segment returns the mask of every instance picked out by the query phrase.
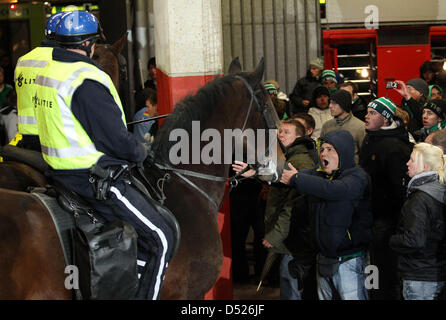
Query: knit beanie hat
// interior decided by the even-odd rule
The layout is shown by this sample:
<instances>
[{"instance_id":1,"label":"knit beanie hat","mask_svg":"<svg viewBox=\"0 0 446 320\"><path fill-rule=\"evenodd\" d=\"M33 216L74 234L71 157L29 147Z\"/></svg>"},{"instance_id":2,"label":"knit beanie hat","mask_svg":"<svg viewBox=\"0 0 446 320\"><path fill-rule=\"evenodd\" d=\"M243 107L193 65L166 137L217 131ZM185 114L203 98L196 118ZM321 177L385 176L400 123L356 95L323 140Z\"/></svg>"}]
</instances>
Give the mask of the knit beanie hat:
<instances>
[{"instance_id":1,"label":"knit beanie hat","mask_svg":"<svg viewBox=\"0 0 446 320\"><path fill-rule=\"evenodd\" d=\"M342 89L340 89L331 94L330 99L340 105L340 106L344 111L349 112L351 111L352 103L352 98L351 94L347 91Z\"/></svg>"},{"instance_id":2,"label":"knit beanie hat","mask_svg":"<svg viewBox=\"0 0 446 320\"><path fill-rule=\"evenodd\" d=\"M421 65L419 69L420 71L420 75L421 75L426 72L435 72L434 66L433 65L431 61L427 60Z\"/></svg>"},{"instance_id":3,"label":"knit beanie hat","mask_svg":"<svg viewBox=\"0 0 446 320\"><path fill-rule=\"evenodd\" d=\"M423 109L428 109L435 113L438 117L444 120L445 118L446 120L446 101L441 99L435 99L431 101L426 103L423 107Z\"/></svg>"},{"instance_id":4,"label":"knit beanie hat","mask_svg":"<svg viewBox=\"0 0 446 320\"><path fill-rule=\"evenodd\" d=\"M327 95L325 96L330 97L330 94L328 89L324 86L319 86L314 89L312 96L313 99L316 99L323 95Z\"/></svg>"},{"instance_id":5,"label":"knit beanie hat","mask_svg":"<svg viewBox=\"0 0 446 320\"><path fill-rule=\"evenodd\" d=\"M319 70L323 70L324 68L324 62L322 57L322 59L318 57L316 58L315 58L311 60L309 65L311 66L309 67L313 66L319 69Z\"/></svg>"},{"instance_id":6,"label":"knit beanie hat","mask_svg":"<svg viewBox=\"0 0 446 320\"><path fill-rule=\"evenodd\" d=\"M379 113L386 119L390 121L392 120L395 114L397 108L393 101L387 98L383 97L371 101L368 105L368 108L371 108L375 110Z\"/></svg>"},{"instance_id":7,"label":"knit beanie hat","mask_svg":"<svg viewBox=\"0 0 446 320\"><path fill-rule=\"evenodd\" d=\"M264 87L267 92L268 90L268 92L270 95L273 94L277 96L278 95L278 91L276 87L275 88L274 84L270 83L264 83Z\"/></svg>"},{"instance_id":8,"label":"knit beanie hat","mask_svg":"<svg viewBox=\"0 0 446 320\"><path fill-rule=\"evenodd\" d=\"M406 85L410 85L411 86L421 93L427 98L429 94L429 88L428 83L424 80L420 78L415 78L408 81L407 81Z\"/></svg>"},{"instance_id":9,"label":"knit beanie hat","mask_svg":"<svg viewBox=\"0 0 446 320\"><path fill-rule=\"evenodd\" d=\"M342 73L338 72L334 73L336 74L337 83L340 84L344 83L345 79L345 77Z\"/></svg>"},{"instance_id":10,"label":"knit beanie hat","mask_svg":"<svg viewBox=\"0 0 446 320\"><path fill-rule=\"evenodd\" d=\"M338 82L337 80L336 73L332 70L324 70L322 73L321 77L321 81L324 82L326 80L331 80L337 83Z\"/></svg>"}]
</instances>

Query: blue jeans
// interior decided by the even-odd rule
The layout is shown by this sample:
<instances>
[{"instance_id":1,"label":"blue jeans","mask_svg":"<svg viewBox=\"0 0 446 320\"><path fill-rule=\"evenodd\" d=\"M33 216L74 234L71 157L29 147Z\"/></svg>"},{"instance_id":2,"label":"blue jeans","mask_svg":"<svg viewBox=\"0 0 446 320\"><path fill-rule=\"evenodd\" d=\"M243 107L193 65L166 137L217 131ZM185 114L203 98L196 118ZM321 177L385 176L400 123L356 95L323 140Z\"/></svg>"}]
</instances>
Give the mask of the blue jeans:
<instances>
[{"instance_id":1,"label":"blue jeans","mask_svg":"<svg viewBox=\"0 0 446 320\"><path fill-rule=\"evenodd\" d=\"M301 300L301 294L298 287L298 280L290 275L288 265L291 260L293 260L293 256L284 254L281 261L280 270L280 300Z\"/></svg>"},{"instance_id":2,"label":"blue jeans","mask_svg":"<svg viewBox=\"0 0 446 320\"><path fill-rule=\"evenodd\" d=\"M368 300L368 292L365 286L365 275L364 271L367 261L366 254L365 256L354 258L346 261L340 264L338 271L333 277L321 277L317 271L318 295L320 300L333 300L334 292L335 289L342 300Z\"/></svg>"},{"instance_id":3,"label":"blue jeans","mask_svg":"<svg viewBox=\"0 0 446 320\"><path fill-rule=\"evenodd\" d=\"M403 296L405 300L435 300L440 292L446 283L446 281L432 282L425 281L403 280Z\"/></svg>"}]
</instances>

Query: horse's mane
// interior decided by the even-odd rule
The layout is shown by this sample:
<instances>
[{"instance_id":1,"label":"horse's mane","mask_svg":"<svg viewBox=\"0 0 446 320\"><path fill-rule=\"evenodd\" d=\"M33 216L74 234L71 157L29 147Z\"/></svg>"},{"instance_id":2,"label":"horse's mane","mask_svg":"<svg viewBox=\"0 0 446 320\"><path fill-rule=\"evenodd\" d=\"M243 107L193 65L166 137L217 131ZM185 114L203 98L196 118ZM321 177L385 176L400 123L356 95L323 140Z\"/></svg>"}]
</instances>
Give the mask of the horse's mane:
<instances>
[{"instance_id":1,"label":"horse's mane","mask_svg":"<svg viewBox=\"0 0 446 320\"><path fill-rule=\"evenodd\" d=\"M192 121L205 121L213 114L216 109L222 105L224 101L228 101L228 94L236 92L233 83L235 79L233 75L229 75L224 77L217 76L214 80L208 83L204 86L194 95L189 95L175 105L174 110L166 119L157 135L153 144L153 149L155 157L158 161L169 163L169 149L178 141L169 141L169 135L172 130L180 128L185 130L191 137L192 129Z\"/></svg>"},{"instance_id":2,"label":"horse's mane","mask_svg":"<svg viewBox=\"0 0 446 320\"><path fill-rule=\"evenodd\" d=\"M113 53L110 48L103 44L98 44L93 55L93 59L98 65L102 67L103 71L109 75L115 85L116 89L119 90L118 69L118 62L116 57Z\"/></svg>"}]
</instances>

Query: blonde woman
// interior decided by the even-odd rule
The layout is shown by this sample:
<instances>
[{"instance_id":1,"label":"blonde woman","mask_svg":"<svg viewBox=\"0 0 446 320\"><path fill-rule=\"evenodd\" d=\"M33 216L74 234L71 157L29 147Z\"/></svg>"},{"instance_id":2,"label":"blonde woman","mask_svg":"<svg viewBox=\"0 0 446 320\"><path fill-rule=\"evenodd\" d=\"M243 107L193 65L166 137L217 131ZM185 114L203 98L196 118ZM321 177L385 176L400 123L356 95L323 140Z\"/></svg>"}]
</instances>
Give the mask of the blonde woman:
<instances>
[{"instance_id":1,"label":"blonde woman","mask_svg":"<svg viewBox=\"0 0 446 320\"><path fill-rule=\"evenodd\" d=\"M408 173L411 178L407 191L408 197L402 208L396 235L391 236L390 247L398 253L398 269L403 282L403 297L407 300L435 300L446 283L446 248L444 212L446 184L446 171L445 164L446 158L440 148L426 143L418 143L414 148L410 158L407 163Z\"/></svg>"}]
</instances>

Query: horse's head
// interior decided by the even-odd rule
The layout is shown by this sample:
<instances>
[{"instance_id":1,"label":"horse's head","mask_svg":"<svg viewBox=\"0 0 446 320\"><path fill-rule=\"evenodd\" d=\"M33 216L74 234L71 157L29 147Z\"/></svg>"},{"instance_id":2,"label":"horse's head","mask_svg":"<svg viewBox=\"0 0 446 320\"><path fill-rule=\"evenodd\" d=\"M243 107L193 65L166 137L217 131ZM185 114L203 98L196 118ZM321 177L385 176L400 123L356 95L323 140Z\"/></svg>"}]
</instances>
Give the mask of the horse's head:
<instances>
[{"instance_id":1,"label":"horse's head","mask_svg":"<svg viewBox=\"0 0 446 320\"><path fill-rule=\"evenodd\" d=\"M104 70L111 78L117 90L119 90L119 85L121 81L126 81L128 76L127 71L127 61L121 53L127 42L127 33L124 35L112 45L106 44L96 44L93 56L93 60L104 69Z\"/></svg>"},{"instance_id":2,"label":"horse's head","mask_svg":"<svg viewBox=\"0 0 446 320\"><path fill-rule=\"evenodd\" d=\"M269 95L263 87L264 60L263 57L254 72L247 73L241 72L241 65L237 57L230 64L228 73L235 76L236 81L240 82L239 86L243 87L245 91L244 97L246 102L242 105L248 106L241 110L243 122L241 127L242 131L248 128L254 129L257 142L256 147L251 146L244 141L247 151L256 153L256 161L259 168L259 175L261 179L268 181L278 181L284 166L285 158L281 149L277 141L277 131L280 125L280 121Z\"/></svg>"}]
</instances>

